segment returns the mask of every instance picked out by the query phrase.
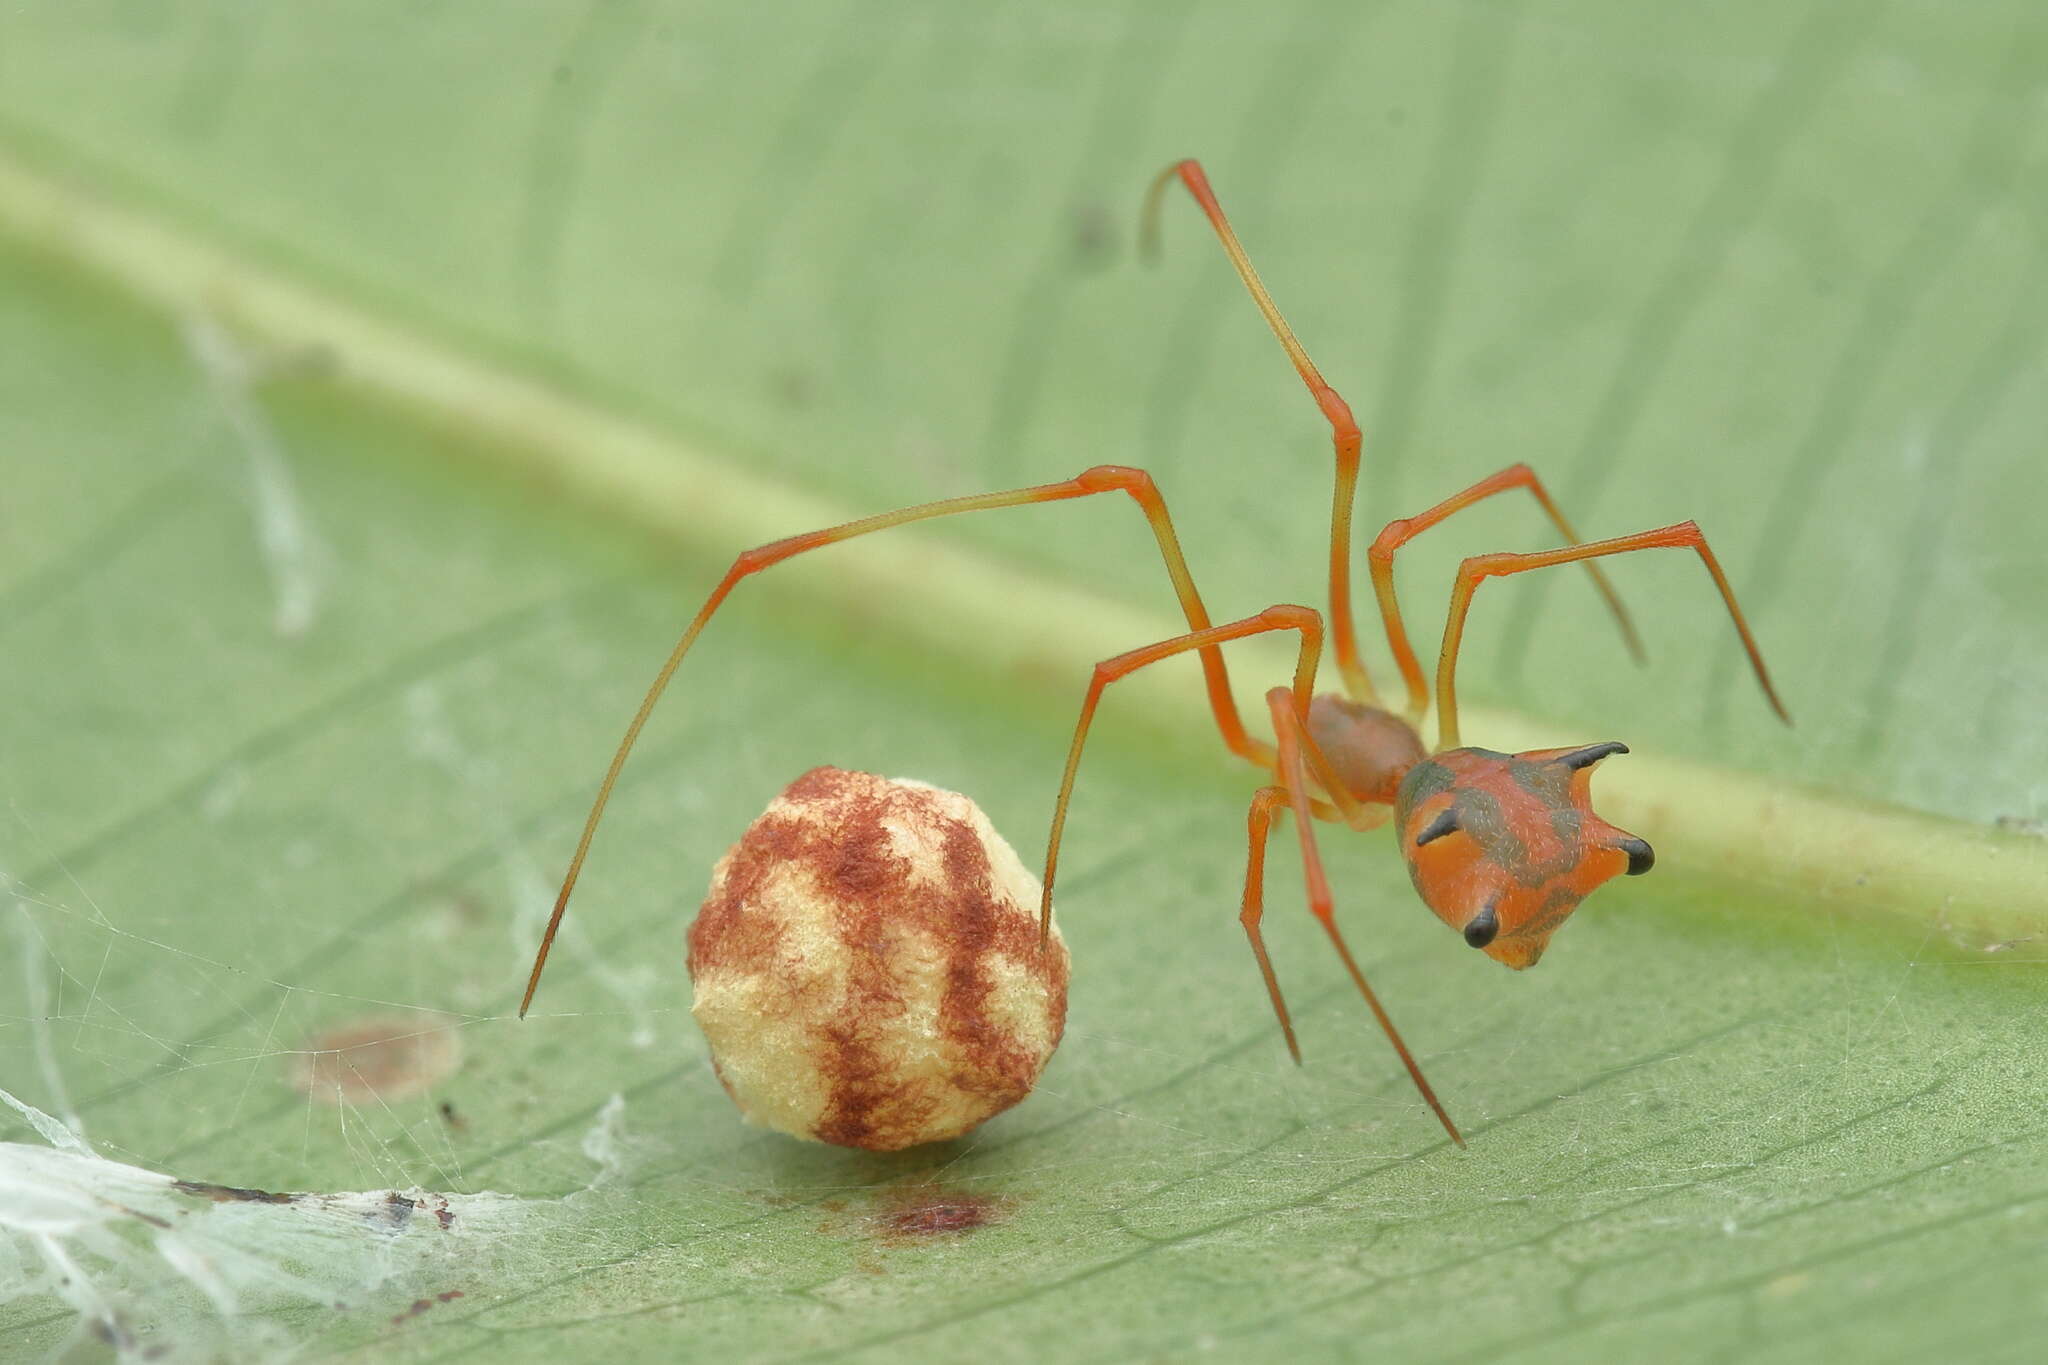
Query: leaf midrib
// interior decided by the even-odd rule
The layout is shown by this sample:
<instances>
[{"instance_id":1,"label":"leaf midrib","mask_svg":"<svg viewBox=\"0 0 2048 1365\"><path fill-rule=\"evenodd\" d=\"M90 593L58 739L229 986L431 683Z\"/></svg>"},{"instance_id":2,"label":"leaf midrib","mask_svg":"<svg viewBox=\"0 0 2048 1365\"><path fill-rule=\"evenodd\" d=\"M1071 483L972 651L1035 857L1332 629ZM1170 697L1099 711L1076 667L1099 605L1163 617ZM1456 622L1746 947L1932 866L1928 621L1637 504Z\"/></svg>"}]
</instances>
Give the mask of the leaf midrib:
<instances>
[{"instance_id":1,"label":"leaf midrib","mask_svg":"<svg viewBox=\"0 0 2048 1365\"><path fill-rule=\"evenodd\" d=\"M715 562L744 547L866 515L741 467L739 453L676 434L337 295L222 240L213 240L74 170L52 175L13 131L0 125L0 231L177 319L204 312L260 351L283 354L330 352L342 358L335 384L355 399L458 434L461 453L483 470L550 490L603 517ZM1699 762L1641 754L1601 779L1606 812L1675 855L1669 865L1724 869L1773 886L1797 886L1821 913L1853 908L1930 923L1960 939L1990 942L2048 932L2048 843ZM778 571L778 590L814 598L913 649L959 661L994 679L1084 680L1096 660L1181 631L1181 624L913 528L818 562L796 561ZM1180 676L1157 672L1136 675L1122 690L1134 721L1177 733L1210 725L1201 695ZM1256 640L1240 647L1237 682L1245 712L1257 715L1255 679L1285 676L1291 651ZM1474 710L1474 726L1511 749L1570 741L1529 716Z\"/></svg>"}]
</instances>

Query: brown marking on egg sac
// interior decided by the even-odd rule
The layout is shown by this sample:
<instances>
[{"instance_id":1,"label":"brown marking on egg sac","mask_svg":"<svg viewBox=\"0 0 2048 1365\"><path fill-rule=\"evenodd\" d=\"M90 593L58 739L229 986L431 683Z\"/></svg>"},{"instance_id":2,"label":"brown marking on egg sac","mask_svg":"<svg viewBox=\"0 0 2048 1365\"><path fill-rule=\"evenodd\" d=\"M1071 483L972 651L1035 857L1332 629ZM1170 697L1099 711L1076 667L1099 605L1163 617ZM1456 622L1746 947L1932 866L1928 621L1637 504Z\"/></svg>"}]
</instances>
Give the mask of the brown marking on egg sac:
<instances>
[{"instance_id":1,"label":"brown marking on egg sac","mask_svg":"<svg viewBox=\"0 0 2048 1365\"><path fill-rule=\"evenodd\" d=\"M1055 1022L1053 1042L1056 1047L1065 1017L1065 982L1051 970L1050 954L1040 951L1036 925L1026 918L1004 913L994 900L993 871L981 841L967 823L953 820L947 829L945 850L946 888L953 898L947 984L940 1011L940 1029L983 1069L980 1076L960 1078L961 1087L992 1096L1008 1096L1011 1104L1028 1092L1036 1078L1037 1062L1011 1032L989 1017L988 1004L997 987L988 969L996 954L1026 964L1046 988L1048 1005Z\"/></svg>"},{"instance_id":2,"label":"brown marking on egg sac","mask_svg":"<svg viewBox=\"0 0 2048 1365\"><path fill-rule=\"evenodd\" d=\"M952 1083L1006 1107L1027 1095L1036 1076L1036 1059L987 1013L996 985L988 970L994 952L1026 966L1045 986L1055 1045L1064 1025L1065 983L1049 953L1041 953L1035 917L1005 911L997 904L988 856L971 825L935 810L932 792L897 787L866 775L821 766L791 784L783 798L809 809L808 817L765 814L727 856L721 892L706 902L689 932L689 969L693 978L707 967L752 973L775 972L783 934L768 917L743 912L776 868L810 867L829 891L837 909L836 937L850 948L850 975L843 1001L817 1032L816 1066L829 1083L827 1103L813 1134L829 1144L892 1151L917 1141L938 1101L919 1089L889 1080L896 1067L881 1038L906 1007L890 971L902 938L922 932L946 953L938 1029L964 1053L966 1066ZM944 878L934 885L913 879L910 862L893 851L890 819L909 828L942 825Z\"/></svg>"},{"instance_id":3,"label":"brown marking on egg sac","mask_svg":"<svg viewBox=\"0 0 2048 1365\"><path fill-rule=\"evenodd\" d=\"M822 766L802 776L785 791L784 800L807 806L833 804L836 818L821 820L774 814L761 817L727 856L721 893L706 902L689 932L688 968L693 978L709 967L753 974L774 972L783 937L781 926L768 917L745 913L763 882L779 867L806 866L839 891L847 903L836 932L846 944L869 949L853 953L854 976L837 1016L820 1030L820 1070L833 1081L831 1099L816 1132L820 1140L855 1147L879 1146L874 1117L895 1098L885 1081L887 1062L868 1037L878 1019L902 1012L881 959L885 926L877 907L900 897L907 869L888 849L888 836L880 821L881 802L863 796L849 774Z\"/></svg>"},{"instance_id":4,"label":"brown marking on egg sac","mask_svg":"<svg viewBox=\"0 0 2048 1365\"><path fill-rule=\"evenodd\" d=\"M907 861L894 853L884 818L892 810L890 797L875 797L846 773L836 771L817 784L821 797L838 803L838 817L813 824L823 865L833 866L841 941L853 947L851 980L837 1019L825 1028L820 1071L832 1081L826 1108L814 1130L821 1140L839 1145L886 1150L904 1145L891 1130L914 1133L931 1112L932 1101L886 1079L892 1070L891 1060L873 1038L885 1021L903 1014L904 1005L888 967L891 943L909 925L927 926L930 916L921 895L914 895Z\"/></svg>"}]
</instances>

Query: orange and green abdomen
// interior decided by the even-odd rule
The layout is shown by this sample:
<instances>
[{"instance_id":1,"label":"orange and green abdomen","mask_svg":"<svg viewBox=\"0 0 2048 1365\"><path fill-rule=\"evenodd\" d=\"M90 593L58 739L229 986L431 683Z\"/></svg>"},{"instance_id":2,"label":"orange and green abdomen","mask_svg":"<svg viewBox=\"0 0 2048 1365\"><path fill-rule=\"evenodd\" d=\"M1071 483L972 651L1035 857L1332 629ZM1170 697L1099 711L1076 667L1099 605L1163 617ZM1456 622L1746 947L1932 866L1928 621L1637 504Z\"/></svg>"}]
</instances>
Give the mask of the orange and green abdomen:
<instances>
[{"instance_id":1,"label":"orange and green abdomen","mask_svg":"<svg viewBox=\"0 0 2048 1365\"><path fill-rule=\"evenodd\" d=\"M1616 874L1646 872L1654 859L1648 844L1601 819L1590 806L1590 768L1609 754L1627 752L1624 745L1609 743L1512 755L1471 748L1448 750L1417 763L1403 778L1395 798L1396 830L1416 891L1439 917L1496 960L1518 969L1535 964L1551 936L1586 896Z\"/></svg>"}]
</instances>

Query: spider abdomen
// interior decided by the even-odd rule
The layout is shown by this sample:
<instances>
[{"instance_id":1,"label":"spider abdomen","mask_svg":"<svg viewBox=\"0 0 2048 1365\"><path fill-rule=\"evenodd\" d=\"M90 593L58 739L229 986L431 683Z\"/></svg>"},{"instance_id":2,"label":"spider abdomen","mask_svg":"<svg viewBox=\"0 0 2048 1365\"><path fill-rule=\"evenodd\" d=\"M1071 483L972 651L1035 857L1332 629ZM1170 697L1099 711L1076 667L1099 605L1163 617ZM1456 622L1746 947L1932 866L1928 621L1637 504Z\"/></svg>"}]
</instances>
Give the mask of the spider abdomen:
<instances>
[{"instance_id":1,"label":"spider abdomen","mask_svg":"<svg viewBox=\"0 0 2048 1365\"><path fill-rule=\"evenodd\" d=\"M1539 960L1551 936L1586 896L1616 874L1647 872L1654 858L1648 843L1602 820L1590 806L1590 771L1601 758L1628 750L1616 741L1512 755L1476 748L1449 749L1415 764L1403 778L1395 798L1396 826L1413 885L1427 905L1471 944L1512 968L1526 968Z\"/></svg>"},{"instance_id":2,"label":"spider abdomen","mask_svg":"<svg viewBox=\"0 0 2048 1365\"><path fill-rule=\"evenodd\" d=\"M1422 740L1408 720L1378 707L1357 703L1333 692L1314 695L1308 711L1308 731L1347 790L1362 802L1391 804L1404 776L1427 755Z\"/></svg>"}]
</instances>

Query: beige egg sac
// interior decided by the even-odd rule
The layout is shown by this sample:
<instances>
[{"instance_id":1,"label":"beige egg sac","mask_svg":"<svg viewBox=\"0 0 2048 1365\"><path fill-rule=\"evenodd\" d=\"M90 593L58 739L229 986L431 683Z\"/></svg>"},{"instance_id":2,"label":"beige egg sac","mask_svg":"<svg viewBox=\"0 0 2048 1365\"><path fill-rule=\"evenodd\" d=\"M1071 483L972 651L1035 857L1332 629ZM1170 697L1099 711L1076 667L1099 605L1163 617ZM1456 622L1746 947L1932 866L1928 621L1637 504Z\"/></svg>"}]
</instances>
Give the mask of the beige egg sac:
<instances>
[{"instance_id":1,"label":"beige egg sac","mask_svg":"<svg viewBox=\"0 0 2048 1365\"><path fill-rule=\"evenodd\" d=\"M747 1119L801 1138L869 1150L891 1150L958 1137L1028 1095L1063 1034L1070 958L1057 930L1040 945L1040 885L969 797L928 785L821 766L789 785L720 861L688 940L695 1016L706 1034L720 1079Z\"/></svg>"}]
</instances>

